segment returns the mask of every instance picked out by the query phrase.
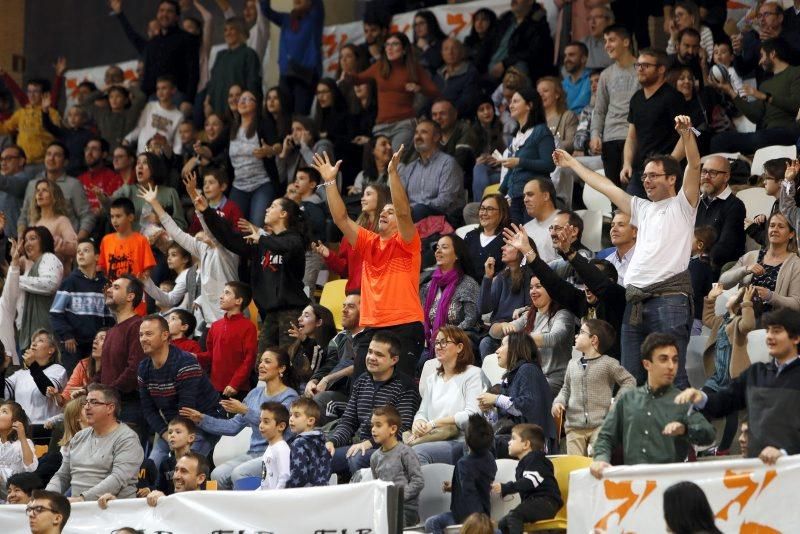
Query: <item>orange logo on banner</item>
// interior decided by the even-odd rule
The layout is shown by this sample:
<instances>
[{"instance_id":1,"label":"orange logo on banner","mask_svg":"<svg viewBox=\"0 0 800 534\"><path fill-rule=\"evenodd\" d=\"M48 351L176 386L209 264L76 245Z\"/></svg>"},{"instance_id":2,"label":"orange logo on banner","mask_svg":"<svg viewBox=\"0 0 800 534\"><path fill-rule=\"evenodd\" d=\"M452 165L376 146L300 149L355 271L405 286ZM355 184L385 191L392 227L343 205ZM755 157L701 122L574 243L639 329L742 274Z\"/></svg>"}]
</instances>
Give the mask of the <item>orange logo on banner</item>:
<instances>
[{"instance_id":1,"label":"orange logo on banner","mask_svg":"<svg viewBox=\"0 0 800 534\"><path fill-rule=\"evenodd\" d=\"M406 33L410 30L411 26L410 24L406 23L402 28L400 27L396 24L392 24L390 27L390 33Z\"/></svg>"},{"instance_id":2,"label":"orange logo on banner","mask_svg":"<svg viewBox=\"0 0 800 534\"><path fill-rule=\"evenodd\" d=\"M780 531L767 526L756 523L750 523L744 522L740 527L739 534L781 534Z\"/></svg>"},{"instance_id":3,"label":"orange logo on banner","mask_svg":"<svg viewBox=\"0 0 800 534\"><path fill-rule=\"evenodd\" d=\"M652 480L645 481L645 489L641 495L636 494L633 489L633 481L628 481L614 482L606 479L604 483L605 497L611 501L624 500L621 504L609 512L604 516L595 524L594 528L603 530L607 529L607 524L610 517L616 514L619 518L618 525L622 522L625 517L634 506L638 507L656 488L656 481Z\"/></svg>"},{"instance_id":4,"label":"orange logo on banner","mask_svg":"<svg viewBox=\"0 0 800 534\"><path fill-rule=\"evenodd\" d=\"M454 26L450 33L451 36L455 36L459 34L469 23L466 21L463 13L458 13L454 14L450 13L447 13L446 16L447 25Z\"/></svg>"},{"instance_id":5,"label":"orange logo on banner","mask_svg":"<svg viewBox=\"0 0 800 534\"><path fill-rule=\"evenodd\" d=\"M760 494L776 477L778 473L774 470L768 470L765 474L764 479L759 488L759 483L751 479L752 471L746 471L738 472L731 470L726 470L723 480L724 487L732 489L743 489L740 493L730 501L714 517L727 521L729 517L729 513L731 508L734 504L738 504L740 514L747 505L751 498L756 494L756 489Z\"/></svg>"}]
</instances>

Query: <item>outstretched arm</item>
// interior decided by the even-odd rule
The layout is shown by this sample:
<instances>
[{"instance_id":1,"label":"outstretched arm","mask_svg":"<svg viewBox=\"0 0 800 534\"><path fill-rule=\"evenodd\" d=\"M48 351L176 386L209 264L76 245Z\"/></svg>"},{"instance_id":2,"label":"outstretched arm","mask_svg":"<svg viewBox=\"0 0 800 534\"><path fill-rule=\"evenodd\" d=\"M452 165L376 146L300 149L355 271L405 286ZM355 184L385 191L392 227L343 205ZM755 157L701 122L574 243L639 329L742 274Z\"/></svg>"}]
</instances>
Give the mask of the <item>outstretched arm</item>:
<instances>
[{"instance_id":1,"label":"outstretched arm","mask_svg":"<svg viewBox=\"0 0 800 534\"><path fill-rule=\"evenodd\" d=\"M401 145L400 149L394 153L388 167L388 181L399 232L403 241L407 243L411 242L416 232L416 228L412 219L410 203L405 188L402 183L398 170L398 166L401 158L404 147Z\"/></svg>"},{"instance_id":2,"label":"outstretched arm","mask_svg":"<svg viewBox=\"0 0 800 534\"><path fill-rule=\"evenodd\" d=\"M687 199L692 206L696 207L699 201L700 177L700 155L690 117L683 115L675 116L675 129L679 132L683 146L687 161L682 187Z\"/></svg>"},{"instance_id":3,"label":"outstretched arm","mask_svg":"<svg viewBox=\"0 0 800 534\"><path fill-rule=\"evenodd\" d=\"M335 165L331 164L328 154L324 152L320 154L314 154L312 166L320 173L324 182L329 209L334 222L352 246L356 246L359 226L348 216L346 207L336 185L336 180L341 164L341 160L337 161Z\"/></svg>"},{"instance_id":4,"label":"outstretched arm","mask_svg":"<svg viewBox=\"0 0 800 534\"><path fill-rule=\"evenodd\" d=\"M556 165L560 167L564 167L572 169L586 184L603 194L623 212L630 215L631 209L631 196L622 189L617 186L608 178L588 169L567 152L561 149L556 149L553 154L553 158Z\"/></svg>"}]
</instances>

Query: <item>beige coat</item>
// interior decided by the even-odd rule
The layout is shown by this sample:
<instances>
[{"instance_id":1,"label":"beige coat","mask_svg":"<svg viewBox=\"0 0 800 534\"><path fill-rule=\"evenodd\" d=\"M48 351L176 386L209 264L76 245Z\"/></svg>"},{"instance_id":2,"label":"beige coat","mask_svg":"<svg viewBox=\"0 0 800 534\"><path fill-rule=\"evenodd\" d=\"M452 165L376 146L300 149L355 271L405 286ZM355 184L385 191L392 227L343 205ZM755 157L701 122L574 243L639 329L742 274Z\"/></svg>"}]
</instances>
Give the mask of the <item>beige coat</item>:
<instances>
[{"instance_id":1,"label":"beige coat","mask_svg":"<svg viewBox=\"0 0 800 534\"><path fill-rule=\"evenodd\" d=\"M747 334L755 328L755 317L752 302L742 302L740 314L733 318L725 328L732 347L732 351L729 371L731 378L736 378L751 364L747 349ZM703 359L706 377L711 376L715 370L715 346L719 328L723 321L723 317L715 314L715 299L704 298L703 324L711 330L708 341L704 349Z\"/></svg>"},{"instance_id":2,"label":"beige coat","mask_svg":"<svg viewBox=\"0 0 800 534\"><path fill-rule=\"evenodd\" d=\"M770 302L776 308L786 308L800 312L800 258L795 254L790 254L783 263L778 274L775 291ZM742 255L733 267L721 275L719 281L725 289L729 289L737 284L748 283L752 278L752 274L747 271L748 267L756 263L759 251L755 250Z\"/></svg>"}]
</instances>

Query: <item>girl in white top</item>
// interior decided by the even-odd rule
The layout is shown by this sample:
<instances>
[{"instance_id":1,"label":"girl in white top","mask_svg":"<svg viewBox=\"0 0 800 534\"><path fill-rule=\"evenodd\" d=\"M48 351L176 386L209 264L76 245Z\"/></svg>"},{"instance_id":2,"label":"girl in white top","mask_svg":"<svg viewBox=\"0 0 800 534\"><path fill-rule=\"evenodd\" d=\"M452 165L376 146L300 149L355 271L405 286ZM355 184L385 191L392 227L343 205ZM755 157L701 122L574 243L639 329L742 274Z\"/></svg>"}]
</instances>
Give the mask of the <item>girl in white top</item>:
<instances>
[{"instance_id":1,"label":"girl in white top","mask_svg":"<svg viewBox=\"0 0 800 534\"><path fill-rule=\"evenodd\" d=\"M167 265L169 269L176 273L175 285L171 291L166 292L156 286L152 279L148 277L144 281L144 291L155 300L157 306L161 306L170 309L176 307L191 310L191 303L188 302L187 289L187 274L192 265L192 255L178 243L172 242L167 249Z\"/></svg>"},{"instance_id":2,"label":"girl in white top","mask_svg":"<svg viewBox=\"0 0 800 534\"><path fill-rule=\"evenodd\" d=\"M426 386L420 407L414 419L411 436L406 442L413 447L419 458L421 464L442 463L453 465L463 454L463 434L470 415L479 412L478 397L485 389L482 371L472 364L474 360L471 341L465 332L459 328L451 325L446 325L439 329L434 343L436 359L441 363L436 372L427 379ZM424 439L424 436L437 427L448 426L454 425L458 430L457 438L448 440L414 443Z\"/></svg>"},{"instance_id":3,"label":"girl in white top","mask_svg":"<svg viewBox=\"0 0 800 534\"><path fill-rule=\"evenodd\" d=\"M0 402L0 502L5 501L7 481L10 476L22 472L34 472L39 464L34 451L34 444L27 436L28 417L19 403L11 401Z\"/></svg>"},{"instance_id":4,"label":"girl in white top","mask_svg":"<svg viewBox=\"0 0 800 534\"><path fill-rule=\"evenodd\" d=\"M66 369L57 363L60 357L58 344L52 334L45 330L38 330L32 335L30 347L23 355L23 368L17 371L5 380L3 396L7 399L13 399L21 405L32 424L43 424L50 418L60 413L61 409L58 404L57 397L65 386L68 379Z\"/></svg>"}]
</instances>

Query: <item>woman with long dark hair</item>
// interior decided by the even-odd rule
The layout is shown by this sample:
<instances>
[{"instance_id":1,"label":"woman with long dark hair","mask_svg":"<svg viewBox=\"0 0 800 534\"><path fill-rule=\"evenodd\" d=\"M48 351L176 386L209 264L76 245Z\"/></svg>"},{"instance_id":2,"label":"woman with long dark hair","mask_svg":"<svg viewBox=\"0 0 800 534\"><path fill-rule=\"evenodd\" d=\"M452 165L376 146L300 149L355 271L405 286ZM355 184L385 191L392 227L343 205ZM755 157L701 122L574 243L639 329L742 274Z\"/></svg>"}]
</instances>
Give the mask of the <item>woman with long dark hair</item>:
<instances>
[{"instance_id":1,"label":"woman with long dark hair","mask_svg":"<svg viewBox=\"0 0 800 534\"><path fill-rule=\"evenodd\" d=\"M503 133L503 124L496 112L494 104L490 97L484 97L478 104L476 114L472 124L472 130L478 142L478 153L473 170L473 181L472 188L474 201L483 197L484 190L489 185L499 183L501 174L499 163L492 161L492 155L495 150L501 153L507 149Z\"/></svg>"},{"instance_id":2,"label":"woman with long dark hair","mask_svg":"<svg viewBox=\"0 0 800 534\"><path fill-rule=\"evenodd\" d=\"M529 220L523 201L523 188L530 179L536 176L548 177L555 167L551 157L555 147L554 138L548 126L541 99L535 89L525 87L514 93L509 106L511 117L517 121L520 126L511 143L500 161L490 160L488 164L501 163L504 169L501 173L500 192L510 197L511 221L520 224Z\"/></svg>"},{"instance_id":3,"label":"woman with long dark hair","mask_svg":"<svg viewBox=\"0 0 800 534\"><path fill-rule=\"evenodd\" d=\"M498 457L507 457L511 426L522 423L531 423L541 426L548 440L548 446L552 446L556 437L555 425L550 413L553 395L541 367L539 352L533 338L523 332L513 332L504 337L497 351L498 365L506 370L501 381L499 394L485 392L477 397L481 410L486 411L496 408L499 422L503 428L497 441L498 447Z\"/></svg>"},{"instance_id":4,"label":"woman with long dark hair","mask_svg":"<svg viewBox=\"0 0 800 534\"><path fill-rule=\"evenodd\" d=\"M168 170L163 158L152 152L143 152L137 156L136 170L136 183L124 184L112 194L111 200L124 197L130 199L134 204L136 216L140 226L140 232L144 233L145 228L158 224L158 219L155 215L151 206L138 196L139 188L151 188L158 186L157 199L166 212L170 214L181 229L186 229L188 225L184 215L183 207L176 189L164 183L168 175Z\"/></svg>"},{"instance_id":5,"label":"woman with long dark hair","mask_svg":"<svg viewBox=\"0 0 800 534\"><path fill-rule=\"evenodd\" d=\"M417 50L420 64L428 70L432 77L438 68L442 65L441 46L447 36L441 28L435 15L430 10L422 10L415 13L413 21L413 43Z\"/></svg>"},{"instance_id":6,"label":"woman with long dark hair","mask_svg":"<svg viewBox=\"0 0 800 534\"><path fill-rule=\"evenodd\" d=\"M323 78L317 83L316 92L316 103L312 111L312 119L321 139L327 139L333 143L335 152L340 154L344 153L351 139L347 118L347 103L335 81L330 78Z\"/></svg>"},{"instance_id":7,"label":"woman with long dark hair","mask_svg":"<svg viewBox=\"0 0 800 534\"><path fill-rule=\"evenodd\" d=\"M297 378L288 353L284 348L268 347L262 354L257 365L258 381L264 383L264 387L257 387L251 390L242 401L234 399L223 399L221 403L226 411L234 416L228 419L210 417L190 408L181 408L180 415L191 419L202 430L211 434L233 436L249 426L252 430L248 452L215 467L211 475L221 489L232 489L235 482L244 477L260 476L262 467L261 462L262 456L268 444L259 431L261 405L266 402L278 402L289 408L291 404L298 396L297 390L298 386Z\"/></svg>"},{"instance_id":8,"label":"woman with long dark hair","mask_svg":"<svg viewBox=\"0 0 800 534\"><path fill-rule=\"evenodd\" d=\"M464 44L468 52L468 57L475 66L481 75L486 75L488 70L489 63L492 57L496 52L500 35L498 30L497 17L496 13L492 10L487 8L480 8L472 15L472 25L470 33L464 40Z\"/></svg>"},{"instance_id":9,"label":"woman with long dark hair","mask_svg":"<svg viewBox=\"0 0 800 534\"><path fill-rule=\"evenodd\" d=\"M296 340L288 349L293 367L302 386L309 378L321 368L328 355L328 345L337 332L332 312L327 308L318 304L310 304L303 309L296 323L290 328L289 335Z\"/></svg>"},{"instance_id":10,"label":"woman with long dark hair","mask_svg":"<svg viewBox=\"0 0 800 534\"><path fill-rule=\"evenodd\" d=\"M668 487L663 494L663 507L664 519L670 532L674 534L722 534L721 530L716 527L714 513L703 490L695 482L683 481Z\"/></svg>"},{"instance_id":11,"label":"woman with long dark hair","mask_svg":"<svg viewBox=\"0 0 800 534\"><path fill-rule=\"evenodd\" d=\"M396 32L387 36L380 58L375 64L353 77L355 83L364 83L368 80L375 80L378 93L378 113L373 134L383 134L391 139L393 150L397 151L401 145L411 146L416 122L416 112L414 108L414 96L421 91L426 97L434 98L439 96L439 92L426 69L417 61L414 48L404 33Z\"/></svg>"},{"instance_id":12,"label":"woman with long dark hair","mask_svg":"<svg viewBox=\"0 0 800 534\"><path fill-rule=\"evenodd\" d=\"M356 75L364 66L364 59L362 57L358 46L352 43L346 43L339 50L337 71L336 72L336 82L347 104L349 114L355 114L357 101L352 80L348 75Z\"/></svg>"}]
</instances>

